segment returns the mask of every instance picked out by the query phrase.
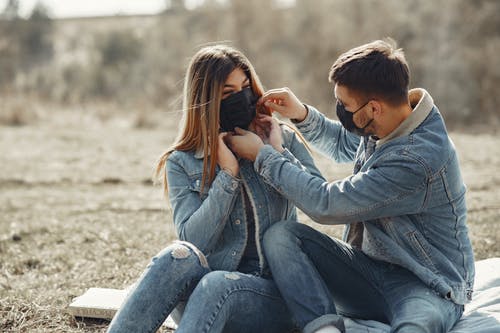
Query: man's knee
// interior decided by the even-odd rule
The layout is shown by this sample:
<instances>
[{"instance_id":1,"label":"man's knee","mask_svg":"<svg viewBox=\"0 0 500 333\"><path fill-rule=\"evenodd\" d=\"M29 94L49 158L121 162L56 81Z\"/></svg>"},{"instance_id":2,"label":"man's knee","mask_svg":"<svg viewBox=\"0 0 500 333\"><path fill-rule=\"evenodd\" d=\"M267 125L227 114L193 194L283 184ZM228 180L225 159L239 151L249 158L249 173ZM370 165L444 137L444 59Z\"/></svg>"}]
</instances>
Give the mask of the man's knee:
<instances>
[{"instance_id":1,"label":"man's knee","mask_svg":"<svg viewBox=\"0 0 500 333\"><path fill-rule=\"evenodd\" d=\"M292 221L286 221L281 221L274 224L265 232L263 239L263 245L266 252L273 252L280 248L286 248L292 245L298 244L298 240L296 235L301 233L298 229L305 225Z\"/></svg>"},{"instance_id":2,"label":"man's knee","mask_svg":"<svg viewBox=\"0 0 500 333\"><path fill-rule=\"evenodd\" d=\"M391 332L398 333L445 333L451 325L447 322L448 320L445 311L442 309L429 302L422 301L418 306L411 304L402 305L391 324L392 328Z\"/></svg>"}]
</instances>

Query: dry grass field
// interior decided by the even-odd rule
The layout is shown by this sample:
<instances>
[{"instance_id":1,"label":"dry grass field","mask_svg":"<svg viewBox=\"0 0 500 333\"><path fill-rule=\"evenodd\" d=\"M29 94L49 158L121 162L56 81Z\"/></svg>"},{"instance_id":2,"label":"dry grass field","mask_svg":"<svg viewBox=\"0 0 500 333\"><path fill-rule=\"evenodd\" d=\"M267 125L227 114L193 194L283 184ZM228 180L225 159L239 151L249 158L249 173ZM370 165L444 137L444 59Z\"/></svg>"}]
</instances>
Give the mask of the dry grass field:
<instances>
[{"instance_id":1,"label":"dry grass field","mask_svg":"<svg viewBox=\"0 0 500 333\"><path fill-rule=\"evenodd\" d=\"M150 183L152 168L157 157L173 140L179 120L179 114L162 114L161 126L141 128L133 127L134 119L111 118L99 121L94 117L62 112L55 118L41 119L35 124L17 127L0 127L0 332L104 332L107 322L75 320L64 311L72 298L83 293L88 287L124 288L134 281L153 255L174 239L170 209L163 197L161 188ZM463 175L468 186L469 225L477 260L500 255L500 148L497 135L451 133L460 155ZM338 166L318 157L318 164L328 179L333 180L348 174L351 166ZM341 227L317 227L333 235L340 235ZM311 223L302 213L301 220Z\"/></svg>"}]
</instances>

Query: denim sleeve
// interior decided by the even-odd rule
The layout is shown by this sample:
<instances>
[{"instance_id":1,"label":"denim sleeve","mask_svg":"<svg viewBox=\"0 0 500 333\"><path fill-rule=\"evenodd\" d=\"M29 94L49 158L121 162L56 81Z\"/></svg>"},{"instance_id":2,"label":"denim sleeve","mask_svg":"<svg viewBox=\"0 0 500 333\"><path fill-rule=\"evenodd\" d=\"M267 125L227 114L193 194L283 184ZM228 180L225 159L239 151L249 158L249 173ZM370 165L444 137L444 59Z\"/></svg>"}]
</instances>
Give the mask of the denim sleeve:
<instances>
[{"instance_id":1,"label":"denim sleeve","mask_svg":"<svg viewBox=\"0 0 500 333\"><path fill-rule=\"evenodd\" d=\"M316 166L312 157L309 151L301 138L292 130L283 131L285 136L284 145L285 149L282 153L288 160L299 168L319 178L324 179L324 177Z\"/></svg>"},{"instance_id":2,"label":"denim sleeve","mask_svg":"<svg viewBox=\"0 0 500 333\"><path fill-rule=\"evenodd\" d=\"M215 245L220 237L225 225L234 205L235 200L240 189L240 184L241 180L232 176L225 171L220 171L217 175L212 183L209 187L207 192L200 195L199 189L194 189L191 183L192 181L181 165L169 159L166 165L167 170L168 189L169 199L172 207L174 223L179 239L190 242L199 248L203 253L208 254Z\"/></svg>"},{"instance_id":3,"label":"denim sleeve","mask_svg":"<svg viewBox=\"0 0 500 333\"><path fill-rule=\"evenodd\" d=\"M426 197L427 189L427 177L424 164L409 155L398 152L386 157L377 167L372 168L365 172L361 172L339 181L329 183L318 177L305 172L289 161L270 146L266 145L260 150L254 165L256 170L266 182L291 201L300 209L318 223L327 224L340 224L356 222L404 214L413 214L421 211Z\"/></svg>"},{"instance_id":4,"label":"denim sleeve","mask_svg":"<svg viewBox=\"0 0 500 333\"><path fill-rule=\"evenodd\" d=\"M339 121L335 121L330 119L311 106L307 105L308 114L303 121L295 124L297 128L311 145L326 157L331 158L340 163L347 162L353 162L355 158L356 152L360 142L360 137L346 130Z\"/></svg>"}]
</instances>

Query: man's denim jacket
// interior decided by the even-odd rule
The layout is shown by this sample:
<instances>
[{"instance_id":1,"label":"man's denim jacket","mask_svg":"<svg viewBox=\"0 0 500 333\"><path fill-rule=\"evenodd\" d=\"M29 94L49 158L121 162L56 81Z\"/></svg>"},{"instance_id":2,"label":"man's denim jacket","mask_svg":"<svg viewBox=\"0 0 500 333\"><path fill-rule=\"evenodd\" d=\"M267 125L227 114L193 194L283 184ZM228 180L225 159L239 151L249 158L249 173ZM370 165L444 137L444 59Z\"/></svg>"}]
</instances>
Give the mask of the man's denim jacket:
<instances>
[{"instance_id":1,"label":"man's denim jacket","mask_svg":"<svg viewBox=\"0 0 500 333\"><path fill-rule=\"evenodd\" d=\"M217 169L213 182L201 191L203 160L202 153L175 151L168 158L166 165L169 198L173 212L173 219L179 239L192 243L206 255L211 270L236 270L243 255L247 242L247 222L243 189L247 191L254 215L257 247L259 258L260 274L267 275L268 271L261 248L261 241L264 233L273 223L283 220L297 220L296 209L294 205L269 185L255 172L252 162L241 159L239 177L234 177L224 170ZM323 179L304 144L291 129L282 125L284 152L281 156L297 168L319 179Z\"/></svg>"},{"instance_id":2,"label":"man's denim jacket","mask_svg":"<svg viewBox=\"0 0 500 333\"><path fill-rule=\"evenodd\" d=\"M459 304L464 304L471 298L474 276L474 259L466 222L465 186L462 179L456 152L453 144L448 136L443 120L430 95L424 89L414 89L409 93L413 112L401 125L385 138L376 141L372 138L360 138L346 131L338 121L332 121L310 106L306 120L296 125L307 140L322 153L340 162L355 162L355 173L348 178L330 183L300 170L268 145L261 148L254 165L259 174L280 193L287 197L315 221L324 224L347 224L343 240L357 239L349 229L358 229L358 246L371 258L406 267L438 294ZM365 160L365 153L370 141L376 145L372 154Z\"/></svg>"}]
</instances>

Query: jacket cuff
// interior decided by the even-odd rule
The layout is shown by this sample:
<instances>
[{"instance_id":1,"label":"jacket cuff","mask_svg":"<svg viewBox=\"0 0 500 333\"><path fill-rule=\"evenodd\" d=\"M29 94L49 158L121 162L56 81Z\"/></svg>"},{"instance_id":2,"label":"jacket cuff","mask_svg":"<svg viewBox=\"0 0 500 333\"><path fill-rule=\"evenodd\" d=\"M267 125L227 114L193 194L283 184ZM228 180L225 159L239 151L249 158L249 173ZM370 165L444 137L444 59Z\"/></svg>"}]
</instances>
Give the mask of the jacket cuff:
<instances>
[{"instance_id":1,"label":"jacket cuff","mask_svg":"<svg viewBox=\"0 0 500 333\"><path fill-rule=\"evenodd\" d=\"M318 123L320 118L322 115L319 111L312 106L303 104L307 107L308 113L305 119L301 122L294 122L294 123L296 127L300 132L305 134L306 133L313 132L318 129L317 128Z\"/></svg>"},{"instance_id":2,"label":"jacket cuff","mask_svg":"<svg viewBox=\"0 0 500 333\"><path fill-rule=\"evenodd\" d=\"M241 179L237 178L229 173L229 172L225 170L221 170L216 177L213 184L215 188L219 188L228 193L232 194L236 192L239 188L241 181Z\"/></svg>"},{"instance_id":3,"label":"jacket cuff","mask_svg":"<svg viewBox=\"0 0 500 333\"><path fill-rule=\"evenodd\" d=\"M287 149L289 148L284 148L284 150L285 151L281 152L281 155L288 159L289 161L295 164L297 164L297 162L301 162Z\"/></svg>"},{"instance_id":4,"label":"jacket cuff","mask_svg":"<svg viewBox=\"0 0 500 333\"><path fill-rule=\"evenodd\" d=\"M281 154L274 149L271 145L265 144L259 151L254 162L254 169L260 174L262 168L265 167L265 162L268 158L274 154Z\"/></svg>"}]
</instances>

